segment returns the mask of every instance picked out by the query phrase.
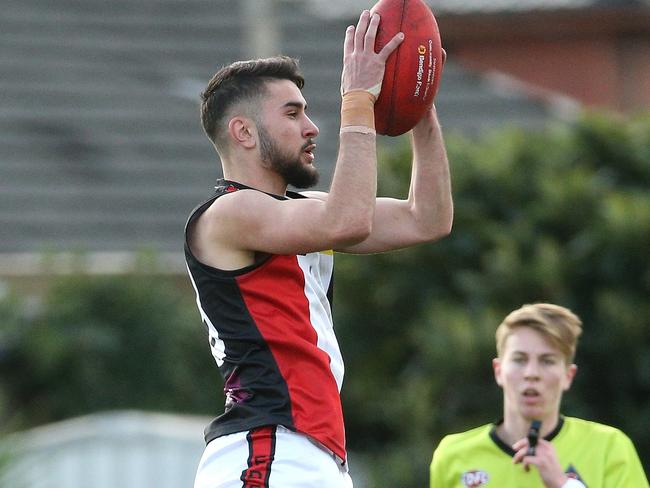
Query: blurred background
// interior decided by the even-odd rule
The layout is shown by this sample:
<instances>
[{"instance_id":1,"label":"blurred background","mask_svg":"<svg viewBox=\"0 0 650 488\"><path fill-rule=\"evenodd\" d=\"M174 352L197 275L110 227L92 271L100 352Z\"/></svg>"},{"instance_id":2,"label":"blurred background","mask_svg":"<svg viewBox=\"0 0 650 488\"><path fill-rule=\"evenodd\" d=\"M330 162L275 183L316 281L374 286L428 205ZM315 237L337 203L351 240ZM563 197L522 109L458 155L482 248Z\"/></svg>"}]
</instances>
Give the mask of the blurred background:
<instances>
[{"instance_id":1,"label":"blurred background","mask_svg":"<svg viewBox=\"0 0 650 488\"><path fill-rule=\"evenodd\" d=\"M183 225L191 209L210 194L221 167L199 121L199 94L217 68L232 61L281 53L300 58L310 116L320 128L317 157L323 191L328 188L337 150L341 50L345 28L375 2L356 0L19 0L4 0L0 22L0 488L178 488L190 486L203 446L202 427L223 410L222 382L211 357L182 258ZM498 419L502 395L491 376L495 328L506 313L526 302L551 301L572 308L586 323L577 358L580 369L572 390L565 395L563 412L620 427L633 439L647 472L650 468L650 2L646 0L427 0L436 16L448 58L436 102L451 162L456 214L452 235L438 243L381 256L337 256L334 319L347 368L343 397L355 487L426 487L431 453L442 436ZM411 171L407 137L379 137L380 194L405 196Z\"/></svg>"}]
</instances>

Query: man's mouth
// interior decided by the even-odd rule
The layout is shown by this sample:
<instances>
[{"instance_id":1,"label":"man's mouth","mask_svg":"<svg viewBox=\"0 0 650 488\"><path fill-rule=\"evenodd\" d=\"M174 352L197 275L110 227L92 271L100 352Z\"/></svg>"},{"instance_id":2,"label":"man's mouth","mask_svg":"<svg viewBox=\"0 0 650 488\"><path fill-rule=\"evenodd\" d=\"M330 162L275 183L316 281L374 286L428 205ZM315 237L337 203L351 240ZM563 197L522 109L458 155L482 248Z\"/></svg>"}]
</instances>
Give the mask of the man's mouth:
<instances>
[{"instance_id":1,"label":"man's mouth","mask_svg":"<svg viewBox=\"0 0 650 488\"><path fill-rule=\"evenodd\" d=\"M526 388L522 393L522 395L526 398L532 399L537 398L541 396L539 391L537 389L533 388Z\"/></svg>"},{"instance_id":2,"label":"man's mouth","mask_svg":"<svg viewBox=\"0 0 650 488\"><path fill-rule=\"evenodd\" d=\"M316 144L312 143L308 143L310 144L305 145L302 152L306 153L310 161L314 161L315 157L313 153L316 147Z\"/></svg>"}]
</instances>

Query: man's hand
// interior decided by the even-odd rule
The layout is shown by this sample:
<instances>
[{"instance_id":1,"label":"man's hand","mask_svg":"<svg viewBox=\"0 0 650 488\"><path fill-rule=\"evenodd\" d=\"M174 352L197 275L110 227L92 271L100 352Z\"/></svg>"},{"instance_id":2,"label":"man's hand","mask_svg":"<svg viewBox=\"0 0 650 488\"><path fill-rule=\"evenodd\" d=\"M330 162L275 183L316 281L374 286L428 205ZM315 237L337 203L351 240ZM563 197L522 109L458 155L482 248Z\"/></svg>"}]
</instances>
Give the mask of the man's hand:
<instances>
[{"instance_id":1,"label":"man's hand","mask_svg":"<svg viewBox=\"0 0 650 488\"><path fill-rule=\"evenodd\" d=\"M561 488L568 479L561 466L554 447L551 442L541 438L538 440L534 455L528 455L529 446L529 442L527 438L523 438L515 443L512 447L516 452L512 459L515 464L521 463L527 471L531 465L536 466L544 483L547 488Z\"/></svg>"},{"instance_id":2,"label":"man's hand","mask_svg":"<svg viewBox=\"0 0 650 488\"><path fill-rule=\"evenodd\" d=\"M344 94L351 91L358 90L368 91L377 98L380 92L387 58L399 45L404 39L403 33L398 33L383 47L379 53L375 53L375 40L380 19L378 14L371 15L368 10L364 10L359 19L357 26L349 26L346 32L344 45L343 66L341 85L341 93Z\"/></svg>"}]
</instances>

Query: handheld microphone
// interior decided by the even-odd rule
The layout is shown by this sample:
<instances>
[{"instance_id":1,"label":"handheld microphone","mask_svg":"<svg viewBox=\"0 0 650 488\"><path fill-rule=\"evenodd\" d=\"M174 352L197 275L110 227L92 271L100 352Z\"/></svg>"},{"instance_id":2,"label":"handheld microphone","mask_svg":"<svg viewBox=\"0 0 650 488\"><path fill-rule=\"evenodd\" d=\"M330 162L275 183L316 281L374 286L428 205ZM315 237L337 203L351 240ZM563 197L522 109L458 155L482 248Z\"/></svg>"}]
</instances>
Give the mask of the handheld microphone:
<instances>
[{"instance_id":1,"label":"handheld microphone","mask_svg":"<svg viewBox=\"0 0 650 488\"><path fill-rule=\"evenodd\" d=\"M529 429L527 436L529 443L527 454L529 456L534 456L536 452L536 447L538 442L541 425L541 421L537 420L533 420Z\"/></svg>"}]
</instances>

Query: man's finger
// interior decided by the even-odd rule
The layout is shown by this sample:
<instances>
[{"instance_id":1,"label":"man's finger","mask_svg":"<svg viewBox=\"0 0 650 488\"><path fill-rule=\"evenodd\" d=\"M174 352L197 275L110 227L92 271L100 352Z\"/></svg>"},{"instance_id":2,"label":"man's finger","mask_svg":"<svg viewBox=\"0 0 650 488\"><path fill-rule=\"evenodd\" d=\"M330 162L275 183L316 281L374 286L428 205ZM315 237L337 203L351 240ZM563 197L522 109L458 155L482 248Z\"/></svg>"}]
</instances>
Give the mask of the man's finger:
<instances>
[{"instance_id":1,"label":"man's finger","mask_svg":"<svg viewBox=\"0 0 650 488\"><path fill-rule=\"evenodd\" d=\"M369 23L365 36L364 43L364 49L371 49L374 51L376 36L380 19L379 14L375 13L371 17Z\"/></svg>"},{"instance_id":2,"label":"man's finger","mask_svg":"<svg viewBox=\"0 0 650 488\"><path fill-rule=\"evenodd\" d=\"M364 10L360 16L355 33L354 42L354 50L359 51L364 49L364 40L365 36L368 26L370 14L369 10Z\"/></svg>"},{"instance_id":3,"label":"man's finger","mask_svg":"<svg viewBox=\"0 0 650 488\"><path fill-rule=\"evenodd\" d=\"M393 51L401 44L404 39L404 34L401 32L399 32L383 47L379 54L380 59L385 62Z\"/></svg>"}]
</instances>

